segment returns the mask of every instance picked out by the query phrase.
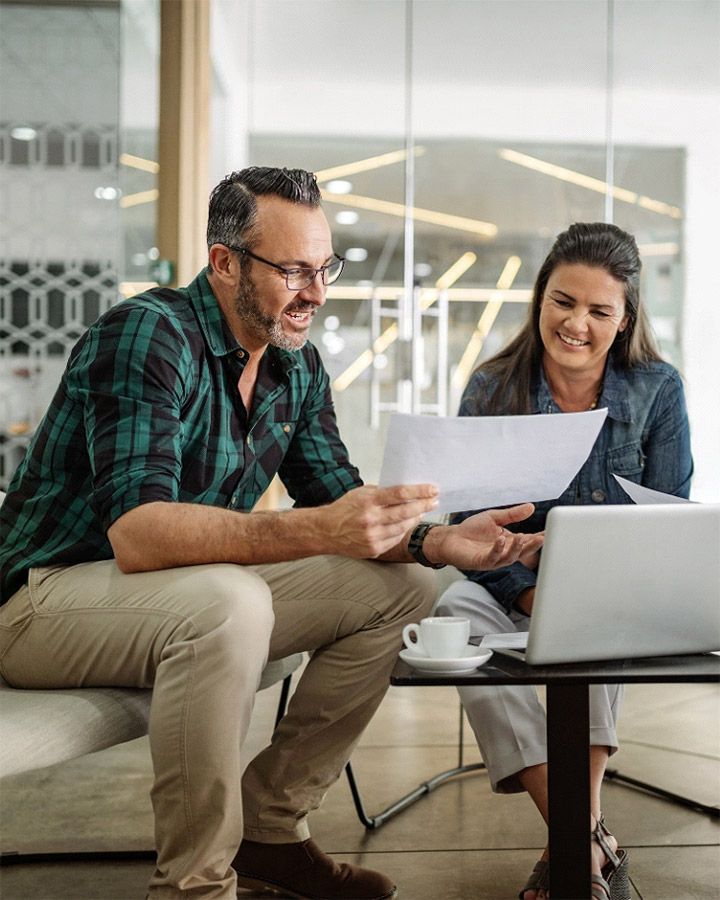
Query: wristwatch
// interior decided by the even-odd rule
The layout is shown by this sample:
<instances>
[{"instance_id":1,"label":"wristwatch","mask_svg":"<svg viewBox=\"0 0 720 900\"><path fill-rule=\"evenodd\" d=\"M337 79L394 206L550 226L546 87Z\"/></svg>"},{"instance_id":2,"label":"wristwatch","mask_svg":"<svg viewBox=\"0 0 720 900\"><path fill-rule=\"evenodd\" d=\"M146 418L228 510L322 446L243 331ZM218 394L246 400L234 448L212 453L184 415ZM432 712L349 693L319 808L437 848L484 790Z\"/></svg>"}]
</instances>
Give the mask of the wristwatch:
<instances>
[{"instance_id":1,"label":"wristwatch","mask_svg":"<svg viewBox=\"0 0 720 900\"><path fill-rule=\"evenodd\" d=\"M412 530L408 544L408 552L420 565L434 569L440 569L445 567L446 563L432 563L424 554L422 549L426 534L440 523L420 523Z\"/></svg>"}]
</instances>

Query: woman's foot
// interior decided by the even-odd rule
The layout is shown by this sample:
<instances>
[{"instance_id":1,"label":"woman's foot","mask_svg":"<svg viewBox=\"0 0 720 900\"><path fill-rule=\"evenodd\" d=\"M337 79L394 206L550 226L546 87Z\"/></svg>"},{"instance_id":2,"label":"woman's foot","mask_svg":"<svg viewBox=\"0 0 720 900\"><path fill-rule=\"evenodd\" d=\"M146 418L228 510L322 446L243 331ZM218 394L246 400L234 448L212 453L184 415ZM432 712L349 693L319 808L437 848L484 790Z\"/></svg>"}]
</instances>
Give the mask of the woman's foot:
<instances>
[{"instance_id":1,"label":"woman's foot","mask_svg":"<svg viewBox=\"0 0 720 900\"><path fill-rule=\"evenodd\" d=\"M536 864L525 886L519 895L520 900L549 900L549 849L546 847L540 859Z\"/></svg>"},{"instance_id":2,"label":"woman's foot","mask_svg":"<svg viewBox=\"0 0 720 900\"><path fill-rule=\"evenodd\" d=\"M618 849L617 841L607 828L601 814L597 820L591 817L592 883L592 897L596 900L630 900L630 887L628 871L628 861L626 852Z\"/></svg>"},{"instance_id":3,"label":"woman's foot","mask_svg":"<svg viewBox=\"0 0 720 900\"><path fill-rule=\"evenodd\" d=\"M591 843L592 865L592 874L598 875L602 875L603 871L617 856L618 843L614 835L610 834L605 826L602 817L598 820L591 816L591 829L592 839ZM601 840L596 837L595 834L602 836Z\"/></svg>"},{"instance_id":4,"label":"woman's foot","mask_svg":"<svg viewBox=\"0 0 720 900\"><path fill-rule=\"evenodd\" d=\"M591 870L593 875L605 880L618 858L617 853L618 843L614 836L607 831L601 817L599 824L597 819L591 819L591 830L602 836L602 840L594 838L591 843ZM540 859L536 865L523 891L519 894L520 900L550 900L549 885L549 851L546 847ZM602 887L601 892L596 896L603 897Z\"/></svg>"}]
</instances>

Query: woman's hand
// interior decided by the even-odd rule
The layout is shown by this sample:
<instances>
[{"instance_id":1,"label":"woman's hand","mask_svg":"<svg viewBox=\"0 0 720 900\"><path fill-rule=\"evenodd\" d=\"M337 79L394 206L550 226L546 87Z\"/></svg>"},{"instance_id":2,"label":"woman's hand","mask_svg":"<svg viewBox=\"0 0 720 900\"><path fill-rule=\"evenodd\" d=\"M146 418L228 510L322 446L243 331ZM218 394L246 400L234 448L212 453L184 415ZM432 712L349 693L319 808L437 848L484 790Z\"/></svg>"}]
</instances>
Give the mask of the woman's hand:
<instances>
[{"instance_id":1,"label":"woman's hand","mask_svg":"<svg viewBox=\"0 0 720 900\"><path fill-rule=\"evenodd\" d=\"M531 616L534 602L535 590L535 586L524 589L515 599L514 604L515 608L527 616Z\"/></svg>"}]
</instances>

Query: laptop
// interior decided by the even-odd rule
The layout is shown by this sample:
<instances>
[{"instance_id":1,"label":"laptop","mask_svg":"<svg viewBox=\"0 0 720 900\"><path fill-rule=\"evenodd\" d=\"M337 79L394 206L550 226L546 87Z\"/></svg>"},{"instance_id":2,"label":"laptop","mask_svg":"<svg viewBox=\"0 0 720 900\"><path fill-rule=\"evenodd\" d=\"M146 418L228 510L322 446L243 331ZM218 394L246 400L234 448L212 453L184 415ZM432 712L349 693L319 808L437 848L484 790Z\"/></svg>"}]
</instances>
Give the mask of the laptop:
<instances>
[{"instance_id":1,"label":"laptop","mask_svg":"<svg viewBox=\"0 0 720 900\"><path fill-rule=\"evenodd\" d=\"M488 635L480 645L518 656L535 665L720 651L720 504L682 504L656 505L558 506L548 513L529 634ZM527 640L524 655L519 647Z\"/></svg>"}]
</instances>

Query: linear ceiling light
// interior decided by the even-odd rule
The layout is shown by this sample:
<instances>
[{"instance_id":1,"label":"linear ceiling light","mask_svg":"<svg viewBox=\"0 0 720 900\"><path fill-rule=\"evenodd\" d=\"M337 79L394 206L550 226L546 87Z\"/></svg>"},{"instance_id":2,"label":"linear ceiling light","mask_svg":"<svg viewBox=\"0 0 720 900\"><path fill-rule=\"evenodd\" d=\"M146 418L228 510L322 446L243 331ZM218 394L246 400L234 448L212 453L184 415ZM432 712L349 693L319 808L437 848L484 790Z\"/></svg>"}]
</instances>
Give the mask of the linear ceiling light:
<instances>
[{"instance_id":1,"label":"linear ceiling light","mask_svg":"<svg viewBox=\"0 0 720 900\"><path fill-rule=\"evenodd\" d=\"M604 195L608 192L609 184L599 179L545 161L510 149L505 148L498 151L498 155L505 160L566 182L572 183ZM618 186L613 186L610 190L615 199L642 207L651 211L677 219L682 218L682 212L680 208L645 196L639 195L635 192Z\"/></svg>"},{"instance_id":2,"label":"linear ceiling light","mask_svg":"<svg viewBox=\"0 0 720 900\"><path fill-rule=\"evenodd\" d=\"M151 189L146 191L125 195L120 200L120 207L126 208L156 201L159 197L159 193L158 189Z\"/></svg>"},{"instance_id":3,"label":"linear ceiling light","mask_svg":"<svg viewBox=\"0 0 720 900\"><path fill-rule=\"evenodd\" d=\"M320 170L314 173L318 182L324 182L333 179L340 179L358 173L372 170L396 163L406 161L408 154L407 150L403 149L372 157ZM420 156L425 154L425 148L421 146L413 147L413 156Z\"/></svg>"},{"instance_id":4,"label":"linear ceiling light","mask_svg":"<svg viewBox=\"0 0 720 900\"><path fill-rule=\"evenodd\" d=\"M339 392L343 391L359 377L372 363L375 355L371 349L367 349L352 363L343 371L333 383L333 389ZM397 335L397 326L395 326L396 332Z\"/></svg>"},{"instance_id":5,"label":"linear ceiling light","mask_svg":"<svg viewBox=\"0 0 720 900\"><path fill-rule=\"evenodd\" d=\"M158 287L158 283L154 281L139 282L119 282L119 291L123 294L126 299L137 294L153 288Z\"/></svg>"},{"instance_id":6,"label":"linear ceiling light","mask_svg":"<svg viewBox=\"0 0 720 900\"><path fill-rule=\"evenodd\" d=\"M672 218L682 218L682 212L679 208L671 205L663 201L659 201L645 196L640 196L637 201L637 205L641 207L660 214L668 216Z\"/></svg>"},{"instance_id":7,"label":"linear ceiling light","mask_svg":"<svg viewBox=\"0 0 720 900\"><path fill-rule=\"evenodd\" d=\"M333 383L333 389L337 391L343 391L373 363L374 356L382 353L397 339L399 331L397 323L393 323L374 341L372 350L366 350L349 366L338 377ZM466 252L444 273L436 281L435 286L438 291L447 289L453 284L473 265L477 258L473 252ZM434 293L431 297L422 298L421 305L423 311L431 306L435 301L438 294Z\"/></svg>"},{"instance_id":8,"label":"linear ceiling light","mask_svg":"<svg viewBox=\"0 0 720 900\"><path fill-rule=\"evenodd\" d=\"M639 244L638 246L641 256L645 257L654 256L673 256L679 253L679 244L674 242L668 242L666 243L653 243Z\"/></svg>"},{"instance_id":9,"label":"linear ceiling light","mask_svg":"<svg viewBox=\"0 0 720 900\"><path fill-rule=\"evenodd\" d=\"M502 293L510 288L522 264L520 257L514 255L509 257L496 283L497 293L495 297L488 302L479 319L475 329L452 377L451 384L454 389L462 388L466 382L475 363L482 349L484 343L502 307L504 301Z\"/></svg>"},{"instance_id":10,"label":"linear ceiling light","mask_svg":"<svg viewBox=\"0 0 720 900\"><path fill-rule=\"evenodd\" d=\"M155 161L126 153L122 153L119 158L119 164L155 174L159 171L159 164Z\"/></svg>"},{"instance_id":11,"label":"linear ceiling light","mask_svg":"<svg viewBox=\"0 0 720 900\"><path fill-rule=\"evenodd\" d=\"M327 288L327 300L348 300L357 301L373 299L396 301L401 288L397 286L385 285L374 287L370 285L344 285L340 282L335 283ZM449 302L472 302L485 303L496 297L498 292L496 288L469 288L453 287L447 290L447 298ZM527 303L531 299L532 291L528 289L511 289L503 292L503 302ZM421 288L421 296L435 296L436 288Z\"/></svg>"},{"instance_id":12,"label":"linear ceiling light","mask_svg":"<svg viewBox=\"0 0 720 900\"><path fill-rule=\"evenodd\" d=\"M512 285L522 264L521 258L517 255L513 255L508 258L496 284L496 288L501 291L508 290Z\"/></svg>"},{"instance_id":13,"label":"linear ceiling light","mask_svg":"<svg viewBox=\"0 0 720 900\"><path fill-rule=\"evenodd\" d=\"M495 224L473 219L415 207L410 207L410 215L414 220L462 231L485 237L493 237L497 235L498 229ZM374 198L351 194L341 195L333 195L321 189L322 198L326 201L376 212L401 218L405 218L406 208L404 204L387 201Z\"/></svg>"},{"instance_id":14,"label":"linear ceiling light","mask_svg":"<svg viewBox=\"0 0 720 900\"><path fill-rule=\"evenodd\" d=\"M440 291L446 290L450 287L477 261L477 257L474 252L468 251L461 256L448 270L439 277L434 286ZM435 301L430 301L425 308L427 308Z\"/></svg>"}]
</instances>

